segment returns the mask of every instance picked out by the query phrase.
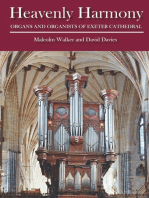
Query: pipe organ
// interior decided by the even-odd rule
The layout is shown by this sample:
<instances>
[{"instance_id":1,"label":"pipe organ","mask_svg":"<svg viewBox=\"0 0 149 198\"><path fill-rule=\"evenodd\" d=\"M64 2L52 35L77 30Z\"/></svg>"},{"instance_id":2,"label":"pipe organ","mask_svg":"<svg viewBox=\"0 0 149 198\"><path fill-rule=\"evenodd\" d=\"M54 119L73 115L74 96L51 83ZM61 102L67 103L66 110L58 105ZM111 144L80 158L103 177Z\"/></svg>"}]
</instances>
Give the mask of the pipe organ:
<instances>
[{"instance_id":1,"label":"pipe organ","mask_svg":"<svg viewBox=\"0 0 149 198\"><path fill-rule=\"evenodd\" d=\"M115 90L104 90L99 94L104 101L104 104L83 101L83 90L87 87L88 77L86 76L81 76L77 73L71 75L66 75L65 80L65 84L68 91L68 95L69 97L67 101L48 100L48 98L52 93L52 89L45 86L35 86L34 92L38 98L38 150L36 151L41 168L43 174L51 180L51 184L47 183L50 189L52 189L53 197L63 198L64 197L72 197L77 196L81 198L84 197L97 197L102 183L101 179L103 175L108 169L111 163L115 161L114 144L114 100L118 97L118 92Z\"/></svg>"}]
</instances>

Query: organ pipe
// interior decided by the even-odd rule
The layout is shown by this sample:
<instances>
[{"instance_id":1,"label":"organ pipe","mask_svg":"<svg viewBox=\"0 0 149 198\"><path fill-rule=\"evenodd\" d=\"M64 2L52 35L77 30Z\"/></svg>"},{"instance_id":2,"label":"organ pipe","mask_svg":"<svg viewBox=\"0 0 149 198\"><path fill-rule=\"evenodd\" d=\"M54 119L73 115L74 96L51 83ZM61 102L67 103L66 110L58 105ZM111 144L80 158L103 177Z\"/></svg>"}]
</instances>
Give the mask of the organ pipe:
<instances>
[{"instance_id":1,"label":"organ pipe","mask_svg":"<svg viewBox=\"0 0 149 198\"><path fill-rule=\"evenodd\" d=\"M101 131L100 134L100 152L103 153L105 152L105 136L104 131Z\"/></svg>"},{"instance_id":2,"label":"organ pipe","mask_svg":"<svg viewBox=\"0 0 149 198\"><path fill-rule=\"evenodd\" d=\"M79 171L77 171L75 175L75 188L76 190L80 190L81 188L81 176Z\"/></svg>"},{"instance_id":3,"label":"organ pipe","mask_svg":"<svg viewBox=\"0 0 149 198\"><path fill-rule=\"evenodd\" d=\"M104 100L105 104L104 106L105 110L105 135L106 151L107 155L109 153L114 153L114 101L117 97L118 96L118 92L117 91L112 89L113 90L102 90L100 94L101 98Z\"/></svg>"},{"instance_id":4,"label":"organ pipe","mask_svg":"<svg viewBox=\"0 0 149 198\"><path fill-rule=\"evenodd\" d=\"M70 109L70 134L72 137L72 130L73 132L72 125L72 109L71 107ZM73 105L73 101L71 96L70 98L70 106L72 107Z\"/></svg>"},{"instance_id":5,"label":"organ pipe","mask_svg":"<svg viewBox=\"0 0 149 198\"><path fill-rule=\"evenodd\" d=\"M53 106L51 102L49 102L49 104L48 115L49 119L53 118Z\"/></svg>"},{"instance_id":6,"label":"organ pipe","mask_svg":"<svg viewBox=\"0 0 149 198\"><path fill-rule=\"evenodd\" d=\"M47 139L47 145L48 143L47 147L49 151L50 150L52 149L52 130L50 129L48 130Z\"/></svg>"},{"instance_id":7,"label":"organ pipe","mask_svg":"<svg viewBox=\"0 0 149 198\"><path fill-rule=\"evenodd\" d=\"M68 151L69 149L69 135L67 131L63 125L64 124L61 124L58 129L54 135L54 148L55 150L64 151ZM52 142L51 143L52 145Z\"/></svg>"},{"instance_id":8,"label":"organ pipe","mask_svg":"<svg viewBox=\"0 0 149 198\"><path fill-rule=\"evenodd\" d=\"M91 161L91 167L90 165L91 169L91 189L92 191L96 191L97 189L97 164L96 160L92 160L94 161Z\"/></svg>"},{"instance_id":9,"label":"organ pipe","mask_svg":"<svg viewBox=\"0 0 149 198\"><path fill-rule=\"evenodd\" d=\"M97 134L92 125L91 125L85 133L84 136L84 150L88 152L98 152L99 150L99 138Z\"/></svg>"},{"instance_id":10,"label":"organ pipe","mask_svg":"<svg viewBox=\"0 0 149 198\"><path fill-rule=\"evenodd\" d=\"M59 191L61 191L65 190L65 160L64 159L60 159L59 164Z\"/></svg>"},{"instance_id":11,"label":"organ pipe","mask_svg":"<svg viewBox=\"0 0 149 198\"><path fill-rule=\"evenodd\" d=\"M104 105L103 104L99 104L99 120L103 121L105 116L104 111Z\"/></svg>"},{"instance_id":12,"label":"organ pipe","mask_svg":"<svg viewBox=\"0 0 149 198\"><path fill-rule=\"evenodd\" d=\"M82 136L83 134L83 95L82 97L83 92L83 88L86 88L87 84L88 77L85 76L83 77L77 73L76 73L72 75L67 75L66 78L66 86L69 92L70 104L70 135L73 136Z\"/></svg>"},{"instance_id":13,"label":"organ pipe","mask_svg":"<svg viewBox=\"0 0 149 198\"><path fill-rule=\"evenodd\" d=\"M81 95L80 100L80 109L81 113L80 113L81 127L81 137L83 134L83 97Z\"/></svg>"},{"instance_id":14,"label":"organ pipe","mask_svg":"<svg viewBox=\"0 0 149 198\"><path fill-rule=\"evenodd\" d=\"M47 115L48 111L48 98L52 93L54 91L50 88L46 86L42 85L38 85L36 86L35 86L33 90L34 90L35 95L38 96L38 143L39 147L43 147L46 148L47 146L47 123L48 113Z\"/></svg>"}]
</instances>

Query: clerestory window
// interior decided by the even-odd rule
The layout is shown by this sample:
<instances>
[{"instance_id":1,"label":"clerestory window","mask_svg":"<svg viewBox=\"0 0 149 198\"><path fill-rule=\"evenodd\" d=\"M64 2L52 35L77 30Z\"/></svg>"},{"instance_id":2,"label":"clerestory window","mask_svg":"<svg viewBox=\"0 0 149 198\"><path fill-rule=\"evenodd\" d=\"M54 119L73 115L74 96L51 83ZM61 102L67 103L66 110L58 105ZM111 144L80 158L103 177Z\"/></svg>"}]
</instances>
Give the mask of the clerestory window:
<instances>
[{"instance_id":1,"label":"clerestory window","mask_svg":"<svg viewBox=\"0 0 149 198\"><path fill-rule=\"evenodd\" d=\"M139 140L140 146L140 159L143 160L145 159L145 137L144 122L144 117L143 114L140 118L139 125L139 138L140 142Z\"/></svg>"}]
</instances>

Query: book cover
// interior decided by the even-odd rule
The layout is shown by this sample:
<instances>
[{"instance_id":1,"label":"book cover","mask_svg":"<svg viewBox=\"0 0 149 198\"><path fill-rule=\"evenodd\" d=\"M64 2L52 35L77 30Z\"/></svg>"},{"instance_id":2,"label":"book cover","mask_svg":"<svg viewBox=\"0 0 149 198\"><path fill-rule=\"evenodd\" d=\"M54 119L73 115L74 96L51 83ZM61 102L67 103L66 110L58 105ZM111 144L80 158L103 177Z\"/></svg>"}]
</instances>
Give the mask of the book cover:
<instances>
[{"instance_id":1,"label":"book cover","mask_svg":"<svg viewBox=\"0 0 149 198\"><path fill-rule=\"evenodd\" d=\"M121 2L117 0L111 1L47 1L40 2L15 0L15 1L4 1L0 8L0 23L1 27L0 40L0 103L1 107L0 120L0 197L50 197L59 198L86 197L90 198L105 197L148 197L148 184L149 180L148 169L148 137L149 123L148 119L149 109L148 103L149 93L149 55L148 51L149 45L148 37L149 33L148 21L149 17L147 1L139 2L125 0Z\"/></svg>"}]
</instances>

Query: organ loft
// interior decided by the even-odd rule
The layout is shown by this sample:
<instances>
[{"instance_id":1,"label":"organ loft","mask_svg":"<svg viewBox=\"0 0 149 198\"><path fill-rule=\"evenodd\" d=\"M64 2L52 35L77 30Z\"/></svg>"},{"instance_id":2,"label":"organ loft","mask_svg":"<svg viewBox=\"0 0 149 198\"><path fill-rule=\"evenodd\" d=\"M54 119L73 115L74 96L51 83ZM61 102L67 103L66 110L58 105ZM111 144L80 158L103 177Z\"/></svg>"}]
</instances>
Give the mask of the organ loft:
<instances>
[{"instance_id":1,"label":"organ loft","mask_svg":"<svg viewBox=\"0 0 149 198\"><path fill-rule=\"evenodd\" d=\"M115 90L102 90L99 94L103 100L103 104L86 102L83 99L83 91L87 86L88 80L88 76L82 76L77 73L65 76L65 84L68 91L68 101L53 101L49 99L53 91L52 89L46 86L39 85L34 87L34 92L38 98L38 148L36 152L42 173L47 177L47 185L53 197L64 198L76 197L80 198L85 197L92 198L96 198L102 187L102 178L109 168L111 164L115 161L116 156L114 146L114 99L115 101L119 93Z\"/></svg>"}]
</instances>

